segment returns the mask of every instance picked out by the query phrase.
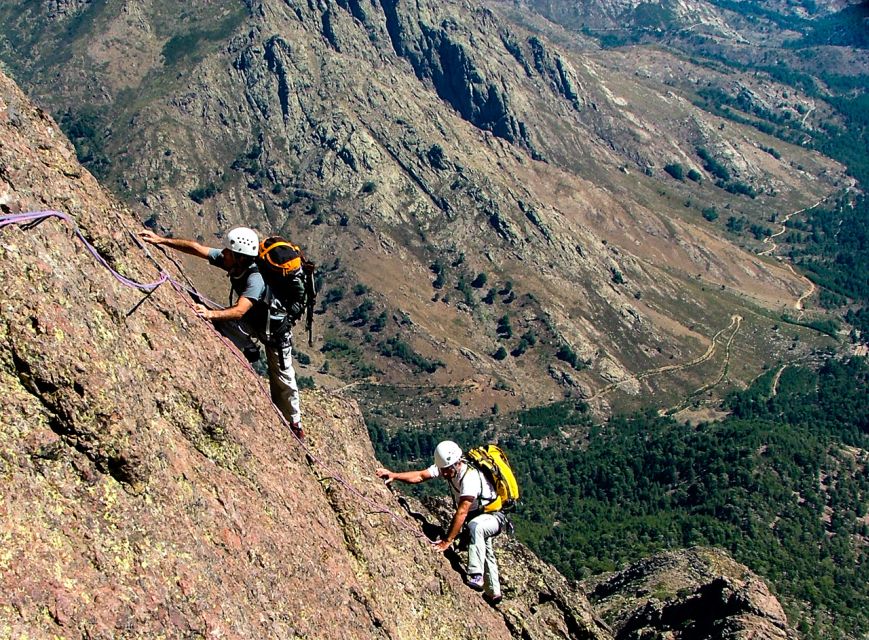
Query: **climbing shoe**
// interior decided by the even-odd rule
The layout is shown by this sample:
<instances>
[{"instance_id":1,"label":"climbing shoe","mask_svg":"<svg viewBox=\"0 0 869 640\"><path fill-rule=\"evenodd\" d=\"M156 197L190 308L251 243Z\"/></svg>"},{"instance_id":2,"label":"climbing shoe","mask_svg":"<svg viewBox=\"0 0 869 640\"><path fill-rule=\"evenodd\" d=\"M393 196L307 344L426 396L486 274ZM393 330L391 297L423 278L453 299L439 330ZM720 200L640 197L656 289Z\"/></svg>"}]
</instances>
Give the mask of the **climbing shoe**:
<instances>
[{"instance_id":1,"label":"climbing shoe","mask_svg":"<svg viewBox=\"0 0 869 640\"><path fill-rule=\"evenodd\" d=\"M305 436L304 431L299 422L294 422L290 425L292 433L300 440L304 440Z\"/></svg>"},{"instance_id":2,"label":"climbing shoe","mask_svg":"<svg viewBox=\"0 0 869 640\"><path fill-rule=\"evenodd\" d=\"M252 364L258 362L260 358L260 348L254 345L249 345L251 346L247 346L243 349L243 353L246 359Z\"/></svg>"},{"instance_id":3,"label":"climbing shoe","mask_svg":"<svg viewBox=\"0 0 869 640\"><path fill-rule=\"evenodd\" d=\"M476 591L483 591L484 583L482 574L473 574L468 576L466 581L468 586Z\"/></svg>"},{"instance_id":4,"label":"climbing shoe","mask_svg":"<svg viewBox=\"0 0 869 640\"><path fill-rule=\"evenodd\" d=\"M501 594L494 595L490 594L484 594L483 599L489 604L494 607L501 603L503 598Z\"/></svg>"}]
</instances>

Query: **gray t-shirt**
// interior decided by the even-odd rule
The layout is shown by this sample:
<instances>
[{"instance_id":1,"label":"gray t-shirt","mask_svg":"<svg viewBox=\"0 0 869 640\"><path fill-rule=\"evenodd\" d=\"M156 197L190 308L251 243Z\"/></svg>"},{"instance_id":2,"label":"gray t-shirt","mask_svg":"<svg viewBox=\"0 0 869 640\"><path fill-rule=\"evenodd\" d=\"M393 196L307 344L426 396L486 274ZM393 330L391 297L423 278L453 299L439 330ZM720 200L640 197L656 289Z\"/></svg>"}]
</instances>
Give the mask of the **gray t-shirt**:
<instances>
[{"instance_id":1,"label":"gray t-shirt","mask_svg":"<svg viewBox=\"0 0 869 640\"><path fill-rule=\"evenodd\" d=\"M250 299L254 306L246 313L242 320L244 325L253 333L263 333L266 328L266 309L270 309L271 315L270 327L273 332L287 315L279 301L275 300L266 300L267 289L262 276L255 265L252 265L239 276L230 275L231 292L229 305L233 305L238 298L243 297ZM224 270L228 270L224 263L222 251L215 248L209 248L208 257L209 263Z\"/></svg>"}]
</instances>

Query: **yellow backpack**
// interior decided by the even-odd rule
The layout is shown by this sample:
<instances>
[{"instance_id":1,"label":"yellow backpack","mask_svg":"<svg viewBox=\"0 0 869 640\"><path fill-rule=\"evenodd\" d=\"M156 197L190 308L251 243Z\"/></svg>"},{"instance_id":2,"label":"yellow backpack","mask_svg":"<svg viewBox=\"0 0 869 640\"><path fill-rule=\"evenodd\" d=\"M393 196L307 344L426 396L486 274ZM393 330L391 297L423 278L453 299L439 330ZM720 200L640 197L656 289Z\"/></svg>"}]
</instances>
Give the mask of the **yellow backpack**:
<instances>
[{"instance_id":1,"label":"yellow backpack","mask_svg":"<svg viewBox=\"0 0 869 640\"><path fill-rule=\"evenodd\" d=\"M512 511L516 506L520 497L519 487L506 455L502 449L493 443L470 449L466 455L468 462L483 473L495 489L497 496L494 500L483 506L483 513L499 511Z\"/></svg>"}]
</instances>

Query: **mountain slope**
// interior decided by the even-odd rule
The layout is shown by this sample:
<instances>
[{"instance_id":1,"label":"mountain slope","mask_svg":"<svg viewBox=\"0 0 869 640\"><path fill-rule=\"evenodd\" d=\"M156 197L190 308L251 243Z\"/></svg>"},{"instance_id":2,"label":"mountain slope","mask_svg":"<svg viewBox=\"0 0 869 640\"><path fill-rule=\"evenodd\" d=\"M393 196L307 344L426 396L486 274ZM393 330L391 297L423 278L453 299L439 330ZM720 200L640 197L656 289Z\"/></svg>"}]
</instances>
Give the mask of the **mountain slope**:
<instances>
[{"instance_id":1,"label":"mountain slope","mask_svg":"<svg viewBox=\"0 0 869 640\"><path fill-rule=\"evenodd\" d=\"M130 237L134 219L80 167L50 117L32 107L13 84L0 73L0 272L7 290L0 316L0 541L1 629L4 637L57 638L495 638L613 640L612 632L599 618L580 589L511 538L499 542L506 597L500 609L491 609L463 584L457 555L433 553L423 533L431 536L450 513L443 499L424 508L397 500L369 471L376 463L357 405L337 394L304 393L308 445L292 440L256 375L189 309L177 270L159 253L150 258ZM744 606L764 609L774 625L779 604L750 599ZM56 211L60 216L32 217L25 225L17 216L36 211ZM149 294L130 286L136 279L158 287ZM734 640L745 637L736 631L709 637ZM723 572L745 575L738 565Z\"/></svg>"},{"instance_id":2,"label":"mountain slope","mask_svg":"<svg viewBox=\"0 0 869 640\"><path fill-rule=\"evenodd\" d=\"M414 534L409 519L375 512L337 483L329 465L337 464L373 504L391 503L387 490L367 474L374 460L355 407L338 397L306 397L307 419L324 446L325 465L307 463L304 449L291 439L255 379L166 283L139 307L143 293L122 287L80 244L66 223L47 219L34 228L5 227L0 233L0 271L7 291L0 320L0 377L3 393L0 445L2 536L0 628L31 637L198 637L449 638L466 632L479 637L510 638L502 619L461 584L461 578ZM127 235L134 221L76 163L73 152L44 113L33 110L6 78L1 77L0 124L2 128L0 198L4 213L52 208L68 210L108 264L134 278L153 281L157 272Z\"/></svg>"},{"instance_id":3,"label":"mountain slope","mask_svg":"<svg viewBox=\"0 0 869 640\"><path fill-rule=\"evenodd\" d=\"M725 385L756 376L761 362L781 357L788 347L771 332L779 313L802 295L806 284L775 261L751 255L700 216L709 203L755 219L769 208L788 213L831 193L842 168L796 146L785 148L783 162L762 151L767 142L752 128L727 125L658 82L583 53L560 51L478 5L467 10L454 3L346 2L327 7L272 1L189 3L174 22L166 2L66 4L66 13L48 13L30 4L0 15L7 33L22 34L3 54L19 79L56 112L86 161L154 227L218 244L225 229L243 222L289 234L325 267L323 286L327 310L322 354L311 354L318 366L342 375L393 383L412 380L456 390L464 413L527 404L571 394L597 398L596 404L669 401L728 372ZM721 349L698 361L735 314L747 320L734 339L739 356L730 367ZM701 147L729 169L733 185L756 191L755 199L719 188L697 153ZM670 180L662 169L675 161L699 172L700 182ZM505 315L512 331L498 329ZM808 331L804 345L817 344Z\"/></svg>"}]
</instances>

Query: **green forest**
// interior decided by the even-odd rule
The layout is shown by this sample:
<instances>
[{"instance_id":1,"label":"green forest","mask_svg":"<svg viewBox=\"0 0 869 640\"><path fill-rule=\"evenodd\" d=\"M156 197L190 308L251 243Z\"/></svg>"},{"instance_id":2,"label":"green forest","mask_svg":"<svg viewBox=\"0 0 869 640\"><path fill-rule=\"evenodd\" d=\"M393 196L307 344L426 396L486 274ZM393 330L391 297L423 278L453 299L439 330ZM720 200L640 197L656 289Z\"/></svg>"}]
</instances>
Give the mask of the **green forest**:
<instances>
[{"instance_id":1,"label":"green forest","mask_svg":"<svg viewBox=\"0 0 869 640\"><path fill-rule=\"evenodd\" d=\"M771 370L745 391L733 393L724 402L731 415L723 421L692 427L652 412L614 417L606 423L595 423L582 402L565 402L520 413L387 433L375 419L369 419L369 431L381 461L398 469L430 464L433 447L440 439L451 438L466 446L497 439L509 454L524 493L522 506L514 518L518 537L567 576L578 578L612 570L661 550L698 545L720 546L766 579L783 602L793 625L810 639L860 637L869 631L869 566L866 561L869 491L866 452L869 446L869 368L863 358L828 361L818 370L786 366L773 395ZM585 434L565 438L564 433Z\"/></svg>"}]
</instances>

